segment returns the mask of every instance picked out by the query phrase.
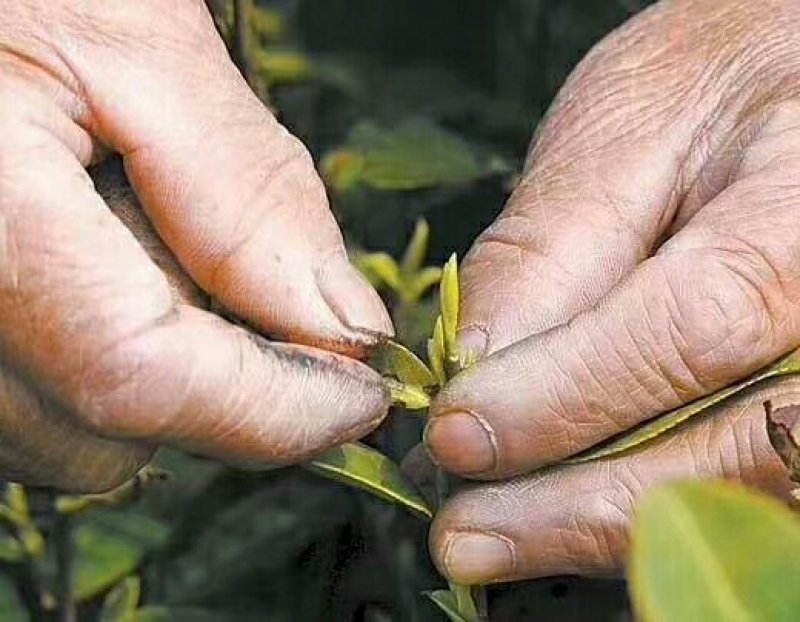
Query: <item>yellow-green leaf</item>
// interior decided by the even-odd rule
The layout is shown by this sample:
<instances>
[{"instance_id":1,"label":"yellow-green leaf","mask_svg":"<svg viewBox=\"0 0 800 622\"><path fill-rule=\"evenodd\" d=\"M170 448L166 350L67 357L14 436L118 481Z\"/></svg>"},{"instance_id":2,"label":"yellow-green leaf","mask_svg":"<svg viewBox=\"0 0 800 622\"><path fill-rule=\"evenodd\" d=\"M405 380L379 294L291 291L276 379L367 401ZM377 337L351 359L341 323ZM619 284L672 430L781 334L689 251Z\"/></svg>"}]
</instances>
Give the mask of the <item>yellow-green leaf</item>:
<instances>
[{"instance_id":1,"label":"yellow-green leaf","mask_svg":"<svg viewBox=\"0 0 800 622\"><path fill-rule=\"evenodd\" d=\"M404 300L408 303L414 303L420 299L425 292L441 281L442 271L439 267L426 267L417 273L403 288Z\"/></svg>"},{"instance_id":2,"label":"yellow-green leaf","mask_svg":"<svg viewBox=\"0 0 800 622\"><path fill-rule=\"evenodd\" d=\"M349 149L340 149L329 153L323 158L320 167L324 178L328 185L341 192L351 189L361 183L365 164L363 154Z\"/></svg>"},{"instance_id":3,"label":"yellow-green leaf","mask_svg":"<svg viewBox=\"0 0 800 622\"><path fill-rule=\"evenodd\" d=\"M445 352L444 331L442 317L440 314L436 319L432 338L428 341L428 350L429 362L434 374L437 378L440 385L445 385L447 378L447 374L445 364Z\"/></svg>"},{"instance_id":4,"label":"yellow-green leaf","mask_svg":"<svg viewBox=\"0 0 800 622\"><path fill-rule=\"evenodd\" d=\"M388 340L376 346L370 356L370 364L383 375L395 378L404 384L422 387L434 386L438 381L427 365L412 352L404 346L392 340Z\"/></svg>"},{"instance_id":5,"label":"yellow-green leaf","mask_svg":"<svg viewBox=\"0 0 800 622\"><path fill-rule=\"evenodd\" d=\"M640 504L633 533L629 581L635 608L640 619L646 622L685 622L691 620L707 622L788 622L798 620L800 609L800 590L797 583L800 572L800 523L795 515L775 500L729 483L688 482L671 485L654 491Z\"/></svg>"},{"instance_id":6,"label":"yellow-green leaf","mask_svg":"<svg viewBox=\"0 0 800 622\"><path fill-rule=\"evenodd\" d=\"M397 291L401 285L400 270L395 260L388 253L379 252L375 253L356 253L353 260L354 265L363 273L373 286L377 288L388 286L392 291Z\"/></svg>"},{"instance_id":7,"label":"yellow-green leaf","mask_svg":"<svg viewBox=\"0 0 800 622\"><path fill-rule=\"evenodd\" d=\"M565 463L581 463L612 456L631 450L671 430L694 416L704 413L750 387L766 380L793 374L800 373L800 351L799 349L758 373L748 379L662 415L608 442L565 461Z\"/></svg>"},{"instance_id":8,"label":"yellow-green leaf","mask_svg":"<svg viewBox=\"0 0 800 622\"><path fill-rule=\"evenodd\" d=\"M385 379L390 389L393 403L398 404L409 410L422 410L427 409L430 405L430 396L423 388L417 385L405 384L390 378Z\"/></svg>"},{"instance_id":9,"label":"yellow-green leaf","mask_svg":"<svg viewBox=\"0 0 800 622\"><path fill-rule=\"evenodd\" d=\"M432 511L413 483L405 476L399 466L378 451L360 443L348 443L325 453L306 465L307 468L323 476L364 490L376 496L405 507L415 514L426 519L432 519Z\"/></svg>"},{"instance_id":10,"label":"yellow-green leaf","mask_svg":"<svg viewBox=\"0 0 800 622\"><path fill-rule=\"evenodd\" d=\"M414 275L423 268L428 249L430 231L428 223L425 219L419 219L416 224L414 232L407 248L404 254L401 264L404 275Z\"/></svg>"},{"instance_id":11,"label":"yellow-green leaf","mask_svg":"<svg viewBox=\"0 0 800 622\"><path fill-rule=\"evenodd\" d=\"M443 268L440 289L440 301L442 321L445 359L446 364L458 363L459 359L457 339L457 332L459 316L460 294L458 276L458 265L457 256L453 254Z\"/></svg>"},{"instance_id":12,"label":"yellow-green leaf","mask_svg":"<svg viewBox=\"0 0 800 622\"><path fill-rule=\"evenodd\" d=\"M301 53L287 50L265 50L258 48L252 52L254 64L271 83L291 83L305 80L311 77L313 69L310 59Z\"/></svg>"}]
</instances>

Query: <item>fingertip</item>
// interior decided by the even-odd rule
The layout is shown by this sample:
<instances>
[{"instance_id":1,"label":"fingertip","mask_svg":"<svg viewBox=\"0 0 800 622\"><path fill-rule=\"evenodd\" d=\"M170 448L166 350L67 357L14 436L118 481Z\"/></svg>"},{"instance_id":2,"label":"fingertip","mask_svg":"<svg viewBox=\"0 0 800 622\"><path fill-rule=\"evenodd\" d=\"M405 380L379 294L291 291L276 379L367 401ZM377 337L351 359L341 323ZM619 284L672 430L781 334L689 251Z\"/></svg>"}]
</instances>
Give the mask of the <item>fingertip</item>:
<instances>
[{"instance_id":1,"label":"fingertip","mask_svg":"<svg viewBox=\"0 0 800 622\"><path fill-rule=\"evenodd\" d=\"M345 254L336 252L333 256L323 263L316 272L316 282L322 299L341 324L342 330L342 341L362 348L373 346L381 340L394 336L394 328L388 312L379 295L366 279L348 260Z\"/></svg>"},{"instance_id":2,"label":"fingertip","mask_svg":"<svg viewBox=\"0 0 800 622\"><path fill-rule=\"evenodd\" d=\"M494 472L497 466L498 451L496 435L487 421L478 414L464 410L456 410L443 413L432 417L425 429L424 442L434 460L446 470L466 476L480 476Z\"/></svg>"}]
</instances>

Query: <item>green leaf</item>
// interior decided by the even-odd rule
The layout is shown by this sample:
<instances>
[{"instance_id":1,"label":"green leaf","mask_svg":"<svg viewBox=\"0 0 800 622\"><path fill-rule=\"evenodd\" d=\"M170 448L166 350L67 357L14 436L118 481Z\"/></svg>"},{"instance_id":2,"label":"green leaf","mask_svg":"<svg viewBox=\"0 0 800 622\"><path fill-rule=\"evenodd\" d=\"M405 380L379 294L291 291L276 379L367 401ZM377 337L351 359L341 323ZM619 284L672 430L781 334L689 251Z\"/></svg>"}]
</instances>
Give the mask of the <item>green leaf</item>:
<instances>
[{"instance_id":1,"label":"green leaf","mask_svg":"<svg viewBox=\"0 0 800 622\"><path fill-rule=\"evenodd\" d=\"M383 375L394 378L403 383L423 387L433 386L437 382L436 378L424 362L404 346L392 340L388 340L375 347L370 356L370 364Z\"/></svg>"},{"instance_id":2,"label":"green leaf","mask_svg":"<svg viewBox=\"0 0 800 622\"><path fill-rule=\"evenodd\" d=\"M432 519L432 512L427 503L416 487L403 473L399 466L378 451L360 443L348 443L325 453L306 465L309 469L323 476L364 490L376 496L405 507L418 516L427 519Z\"/></svg>"},{"instance_id":3,"label":"green leaf","mask_svg":"<svg viewBox=\"0 0 800 622\"><path fill-rule=\"evenodd\" d=\"M113 588L105 598L100 618L101 622L128 622L133 614L137 609L141 593L141 583L139 577L132 576L125 579Z\"/></svg>"},{"instance_id":4,"label":"green leaf","mask_svg":"<svg viewBox=\"0 0 800 622\"><path fill-rule=\"evenodd\" d=\"M4 622L30 622L30 617L23 604L11 579L4 575L0 575L0 619Z\"/></svg>"},{"instance_id":5,"label":"green leaf","mask_svg":"<svg viewBox=\"0 0 800 622\"><path fill-rule=\"evenodd\" d=\"M444 186L464 185L497 172L496 158L481 153L459 137L426 120L409 120L389 130L368 122L361 123L352 130L346 143L342 148L327 155L324 160L323 170L336 189L345 190L359 183L378 190L414 190ZM347 167L348 175L342 175L342 154L347 154L346 161L358 163L358 167ZM342 179L348 180L346 186L335 183ZM338 176L329 174L338 171Z\"/></svg>"},{"instance_id":6,"label":"green leaf","mask_svg":"<svg viewBox=\"0 0 800 622\"><path fill-rule=\"evenodd\" d=\"M648 494L640 506L632 538L632 555L629 580L635 608L642 620L654 622L683 622L687 620L710 622L760 621L787 622L797 620L800 609L800 592L796 583L800 574L800 523L795 515L775 500L728 483L691 482L671 485Z\"/></svg>"},{"instance_id":7,"label":"green leaf","mask_svg":"<svg viewBox=\"0 0 800 622\"><path fill-rule=\"evenodd\" d=\"M694 416L699 415L735 396L744 390L769 379L800 373L800 350L797 350L766 369L741 382L662 415L604 444L564 461L568 464L582 463L613 456L633 449L671 430Z\"/></svg>"},{"instance_id":8,"label":"green leaf","mask_svg":"<svg viewBox=\"0 0 800 622\"><path fill-rule=\"evenodd\" d=\"M386 253L378 252L380 253L359 253L354 256L354 264L366 277L374 287L379 288L387 285L391 290L395 291L399 290L401 286L400 269L394 259Z\"/></svg>"},{"instance_id":9,"label":"green leaf","mask_svg":"<svg viewBox=\"0 0 800 622\"><path fill-rule=\"evenodd\" d=\"M162 544L166 540L167 531L163 524L140 513L128 510L97 512L87 516L75 529L76 563L76 595L79 600L89 599L104 591L135 571L146 553Z\"/></svg>"},{"instance_id":10,"label":"green leaf","mask_svg":"<svg viewBox=\"0 0 800 622\"><path fill-rule=\"evenodd\" d=\"M457 258L454 253L444 266L440 288L440 299L445 359L445 368L458 364L459 359L457 337L457 332L459 317L460 295L458 276L458 263ZM449 375L454 375L449 371Z\"/></svg>"},{"instance_id":11,"label":"green leaf","mask_svg":"<svg viewBox=\"0 0 800 622\"><path fill-rule=\"evenodd\" d=\"M428 250L430 231L429 225L425 219L419 219L416 223L414 232L404 254L401 264L401 268L404 275L413 275L420 271L424 265Z\"/></svg>"},{"instance_id":12,"label":"green leaf","mask_svg":"<svg viewBox=\"0 0 800 622\"><path fill-rule=\"evenodd\" d=\"M478 616L472 617L467 617L460 611L456 596L453 592L446 590L438 590L431 592L426 592L425 595L432 600L447 617L452 622L475 622Z\"/></svg>"}]
</instances>

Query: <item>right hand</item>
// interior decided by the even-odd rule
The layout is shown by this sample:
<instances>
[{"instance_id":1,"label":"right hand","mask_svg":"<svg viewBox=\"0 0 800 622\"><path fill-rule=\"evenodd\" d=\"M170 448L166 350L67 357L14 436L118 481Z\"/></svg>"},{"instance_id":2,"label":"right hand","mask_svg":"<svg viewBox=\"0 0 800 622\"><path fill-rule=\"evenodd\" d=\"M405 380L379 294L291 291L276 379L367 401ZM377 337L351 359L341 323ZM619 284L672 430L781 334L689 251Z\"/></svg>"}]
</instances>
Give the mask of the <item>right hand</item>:
<instances>
[{"instance_id":1,"label":"right hand","mask_svg":"<svg viewBox=\"0 0 800 622\"><path fill-rule=\"evenodd\" d=\"M0 311L0 477L79 491L101 491L123 482L148 460L155 446L164 443L242 464L289 463L367 432L386 414L390 399L377 373L344 355L358 355L393 328L378 296L348 263L343 243L308 153L257 100L233 66L201 0L174 0L167 11L158 0L114 0L107 2L49 1L44 21L40 1L18 0L0 12ZM181 299L143 246L100 198L84 169L109 149L119 152L146 215L134 211L132 219L154 229L169 249L160 251L184 281L183 291L197 301L195 284L256 329L305 346L273 344ZM151 254L160 244L149 239Z\"/></svg>"}]
</instances>

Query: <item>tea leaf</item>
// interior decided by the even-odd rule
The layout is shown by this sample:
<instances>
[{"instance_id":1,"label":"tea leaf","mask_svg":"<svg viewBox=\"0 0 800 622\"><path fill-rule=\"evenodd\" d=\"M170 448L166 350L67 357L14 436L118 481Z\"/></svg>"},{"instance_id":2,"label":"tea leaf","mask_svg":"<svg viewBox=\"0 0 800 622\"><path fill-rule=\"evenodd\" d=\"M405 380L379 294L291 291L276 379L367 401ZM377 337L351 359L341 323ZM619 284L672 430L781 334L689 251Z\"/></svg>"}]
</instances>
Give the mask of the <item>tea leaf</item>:
<instances>
[{"instance_id":1,"label":"tea leaf","mask_svg":"<svg viewBox=\"0 0 800 622\"><path fill-rule=\"evenodd\" d=\"M383 499L405 507L416 515L426 519L432 519L432 512L427 503L415 486L403 473L399 466L378 451L360 443L349 443L328 451L310 462L306 467L323 476L364 490Z\"/></svg>"},{"instance_id":2,"label":"tea leaf","mask_svg":"<svg viewBox=\"0 0 800 622\"><path fill-rule=\"evenodd\" d=\"M107 589L135 571L145 554L165 541L167 532L163 524L142 514L129 511L98 512L90 515L75 529L76 563L76 597L80 600L92 598Z\"/></svg>"},{"instance_id":3,"label":"tea leaf","mask_svg":"<svg viewBox=\"0 0 800 622\"><path fill-rule=\"evenodd\" d=\"M457 332L459 316L460 294L458 276L458 263L457 258L454 253L444 266L440 288L440 300L445 358L446 363L457 363L459 359L457 339Z\"/></svg>"},{"instance_id":4,"label":"tea leaf","mask_svg":"<svg viewBox=\"0 0 800 622\"><path fill-rule=\"evenodd\" d=\"M407 303L412 303L420 299L424 293L432 287L440 282L442 275L442 269L435 267L427 267L417 273L415 277L404 287L404 298Z\"/></svg>"},{"instance_id":5,"label":"tea leaf","mask_svg":"<svg viewBox=\"0 0 800 622\"><path fill-rule=\"evenodd\" d=\"M377 253L360 253L355 255L354 260L355 266L363 273L373 286L379 288L387 285L391 290L396 291L401 287L400 269L394 259L386 253L379 252Z\"/></svg>"},{"instance_id":6,"label":"tea leaf","mask_svg":"<svg viewBox=\"0 0 800 622\"><path fill-rule=\"evenodd\" d=\"M468 620L478 620L478 612L473 597L472 588L465 585L449 583L450 592L454 595L458 610L463 617Z\"/></svg>"},{"instance_id":7,"label":"tea leaf","mask_svg":"<svg viewBox=\"0 0 800 622\"><path fill-rule=\"evenodd\" d=\"M402 383L421 387L434 386L437 382L436 378L427 365L412 352L404 346L392 340L388 340L376 346L370 357L370 364L383 375L395 378Z\"/></svg>"},{"instance_id":8,"label":"tea leaf","mask_svg":"<svg viewBox=\"0 0 800 622\"><path fill-rule=\"evenodd\" d=\"M439 315L436 320L434 328L433 337L429 339L427 345L429 362L434 375L437 379L440 386L445 385L447 378L445 368L444 335L441 315Z\"/></svg>"},{"instance_id":9,"label":"tea leaf","mask_svg":"<svg viewBox=\"0 0 800 622\"><path fill-rule=\"evenodd\" d=\"M793 352L776 363L742 382L734 384L717 392L662 415L608 442L562 462L569 464L582 463L613 456L635 448L671 430L694 416L701 414L733 397L742 391L766 380L793 374L800 373L800 350Z\"/></svg>"},{"instance_id":10,"label":"tea leaf","mask_svg":"<svg viewBox=\"0 0 800 622\"><path fill-rule=\"evenodd\" d=\"M494 155L475 148L458 136L429 121L412 119L390 128L381 127L370 122L359 123L350 133L344 146L324 157L325 164L337 160L342 152L358 156L360 164L358 177L347 176L350 183L347 187L333 186L339 190L346 190L360 184L379 190L403 191L425 189L445 186L460 186L506 171L507 167ZM329 167L323 165L323 169L327 174Z\"/></svg>"},{"instance_id":11,"label":"tea leaf","mask_svg":"<svg viewBox=\"0 0 800 622\"><path fill-rule=\"evenodd\" d=\"M428 249L430 229L426 219L419 219L416 224L414 232L402 259L401 268L404 275L412 275L417 273L423 268Z\"/></svg>"},{"instance_id":12,"label":"tea leaf","mask_svg":"<svg viewBox=\"0 0 800 622\"><path fill-rule=\"evenodd\" d=\"M640 505L632 539L632 556L629 579L635 609L642 620L664 622L695 620L714 622L761 620L780 622L797 620L800 609L800 592L797 588L797 578L800 574L800 524L793 513L773 499L724 482L710 483L691 482L678 484L659 489L648 495Z\"/></svg>"},{"instance_id":13,"label":"tea leaf","mask_svg":"<svg viewBox=\"0 0 800 622\"><path fill-rule=\"evenodd\" d=\"M131 616L137 609L141 593L141 583L139 578L135 576L131 576L126 578L112 589L106 597L104 601L100 617L100 622L127 622Z\"/></svg>"},{"instance_id":14,"label":"tea leaf","mask_svg":"<svg viewBox=\"0 0 800 622\"><path fill-rule=\"evenodd\" d=\"M456 597L450 590L437 590L430 592L425 592L425 595L432 600L447 617L452 622L475 622L478 616L472 617L466 617L459 609Z\"/></svg>"},{"instance_id":15,"label":"tea leaf","mask_svg":"<svg viewBox=\"0 0 800 622\"><path fill-rule=\"evenodd\" d=\"M388 378L384 380L390 388L392 400L393 404L400 404L405 408L413 411L427 409L430 405L430 397L421 386L405 384Z\"/></svg>"}]
</instances>

